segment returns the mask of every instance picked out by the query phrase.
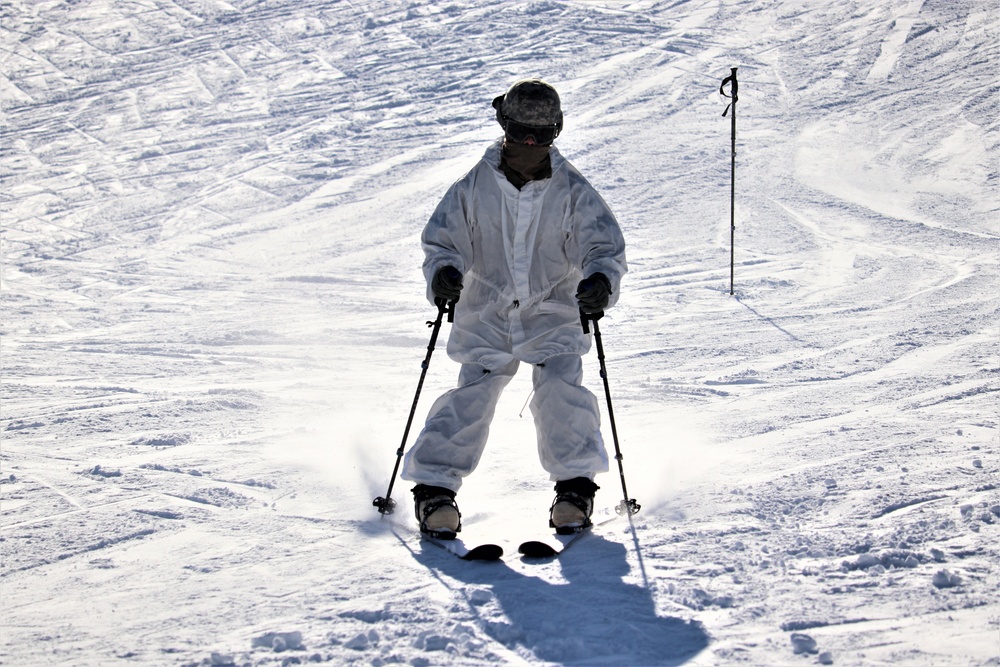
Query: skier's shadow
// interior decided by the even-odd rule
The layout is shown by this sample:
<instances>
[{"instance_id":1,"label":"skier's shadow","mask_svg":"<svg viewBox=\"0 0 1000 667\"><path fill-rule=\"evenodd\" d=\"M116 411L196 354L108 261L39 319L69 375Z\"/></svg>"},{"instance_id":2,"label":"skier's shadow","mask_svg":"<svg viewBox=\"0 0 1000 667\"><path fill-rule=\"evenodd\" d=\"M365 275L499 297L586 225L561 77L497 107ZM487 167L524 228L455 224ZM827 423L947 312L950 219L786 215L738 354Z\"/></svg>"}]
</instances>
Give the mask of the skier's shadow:
<instances>
[{"instance_id":1,"label":"skier's shadow","mask_svg":"<svg viewBox=\"0 0 1000 667\"><path fill-rule=\"evenodd\" d=\"M423 564L463 583L492 591L492 599L484 599L484 595L467 596L470 606L479 616L481 626L487 634L510 649L526 648L539 660L562 665L625 665L629 666L680 665L708 646L708 637L700 624L657 614L651 592L641 586L625 583L622 579L629 571L625 546L592 534L579 546L563 555L556 563L567 583L552 583L497 563L463 562L441 553L437 547L427 545L415 555Z\"/></svg>"}]
</instances>

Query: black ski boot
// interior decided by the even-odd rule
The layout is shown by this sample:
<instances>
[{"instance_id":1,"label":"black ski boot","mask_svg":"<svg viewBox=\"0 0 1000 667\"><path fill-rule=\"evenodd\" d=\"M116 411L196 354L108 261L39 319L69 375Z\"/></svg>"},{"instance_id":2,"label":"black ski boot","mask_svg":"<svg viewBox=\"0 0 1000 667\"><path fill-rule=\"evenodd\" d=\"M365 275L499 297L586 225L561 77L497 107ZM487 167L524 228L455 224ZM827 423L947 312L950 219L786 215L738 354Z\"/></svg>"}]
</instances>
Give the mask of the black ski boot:
<instances>
[{"instance_id":1,"label":"black ski boot","mask_svg":"<svg viewBox=\"0 0 1000 667\"><path fill-rule=\"evenodd\" d=\"M451 540L456 538L456 534L461 531L461 516L455 498L455 492L443 487L419 484L412 489L415 501L415 514L420 526L420 532L436 539Z\"/></svg>"},{"instance_id":2,"label":"black ski boot","mask_svg":"<svg viewBox=\"0 0 1000 667\"><path fill-rule=\"evenodd\" d=\"M563 535L569 535L581 532L593 524L590 519L593 509L595 491L601 488L588 478L579 477L574 479L557 482L555 486L556 496L550 509L550 527L555 528L557 533Z\"/></svg>"}]
</instances>

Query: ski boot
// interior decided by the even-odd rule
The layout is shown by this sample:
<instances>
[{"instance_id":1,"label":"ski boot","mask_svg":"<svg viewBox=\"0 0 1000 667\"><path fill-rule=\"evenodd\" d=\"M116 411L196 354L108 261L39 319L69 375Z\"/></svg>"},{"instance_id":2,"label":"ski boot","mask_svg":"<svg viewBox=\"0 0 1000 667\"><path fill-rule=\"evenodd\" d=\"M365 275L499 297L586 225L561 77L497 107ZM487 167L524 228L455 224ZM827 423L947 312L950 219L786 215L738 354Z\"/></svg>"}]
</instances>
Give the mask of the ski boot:
<instances>
[{"instance_id":1,"label":"ski boot","mask_svg":"<svg viewBox=\"0 0 1000 667\"><path fill-rule=\"evenodd\" d=\"M420 531L430 537L443 540L452 540L456 538L456 534L461 531L461 516L455 498L455 492L443 487L418 484L412 490L415 501L415 514L420 526Z\"/></svg>"},{"instance_id":2,"label":"ski boot","mask_svg":"<svg viewBox=\"0 0 1000 667\"><path fill-rule=\"evenodd\" d=\"M600 487L588 478L579 477L574 479L557 482L555 486L556 496L550 509L550 527L555 528L557 533L561 535L569 535L582 532L592 525L590 518L593 510L594 494Z\"/></svg>"}]
</instances>

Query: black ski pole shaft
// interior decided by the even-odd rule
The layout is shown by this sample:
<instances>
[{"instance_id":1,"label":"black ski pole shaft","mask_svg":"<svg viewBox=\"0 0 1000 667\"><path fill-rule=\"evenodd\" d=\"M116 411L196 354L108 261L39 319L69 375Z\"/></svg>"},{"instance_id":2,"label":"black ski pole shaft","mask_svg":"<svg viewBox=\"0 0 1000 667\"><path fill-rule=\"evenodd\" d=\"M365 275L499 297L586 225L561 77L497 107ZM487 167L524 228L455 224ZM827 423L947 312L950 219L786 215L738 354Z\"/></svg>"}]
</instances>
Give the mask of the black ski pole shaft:
<instances>
[{"instance_id":1,"label":"black ski pole shaft","mask_svg":"<svg viewBox=\"0 0 1000 667\"><path fill-rule=\"evenodd\" d=\"M734 294L735 237L735 190L736 168L736 129L737 125L736 114L736 106L738 99L738 92L737 67L732 67L730 76L724 79L720 88L720 94L731 98L731 102L723 114L723 118L731 109L731 207L731 228L731 282L730 295ZM731 95L725 95L724 88L727 83L730 83Z\"/></svg>"},{"instance_id":2,"label":"black ski pole shaft","mask_svg":"<svg viewBox=\"0 0 1000 667\"><path fill-rule=\"evenodd\" d=\"M372 503L382 515L393 513L396 503L391 498L394 483L405 451L405 447L415 414L423 384L428 370L431 357L434 351L444 316L447 312L449 322L453 321L454 303L438 299L438 313L435 320L426 322L432 331L426 355L421 364L422 369L400 445L396 452L396 460L385 496L375 498Z\"/></svg>"},{"instance_id":3,"label":"black ski pole shaft","mask_svg":"<svg viewBox=\"0 0 1000 667\"><path fill-rule=\"evenodd\" d=\"M641 507L634 498L630 498L627 489L623 465L623 456L621 452L614 414L609 381L606 367L604 350L598 321L604 315L603 311L596 313L586 314L581 311L581 319L583 327L585 333L590 333L590 323L593 322L593 333L598 355L600 374L602 378L615 451L615 456L619 471L623 495L623 501L615 508L619 514L635 515Z\"/></svg>"}]
</instances>

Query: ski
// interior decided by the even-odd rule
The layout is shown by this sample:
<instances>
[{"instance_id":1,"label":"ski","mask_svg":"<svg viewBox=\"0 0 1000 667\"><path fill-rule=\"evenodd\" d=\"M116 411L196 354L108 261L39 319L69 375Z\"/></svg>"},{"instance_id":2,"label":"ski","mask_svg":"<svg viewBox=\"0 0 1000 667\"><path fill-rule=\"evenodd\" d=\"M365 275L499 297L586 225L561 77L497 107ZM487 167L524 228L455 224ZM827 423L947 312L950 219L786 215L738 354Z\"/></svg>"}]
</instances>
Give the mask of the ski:
<instances>
[{"instance_id":1,"label":"ski","mask_svg":"<svg viewBox=\"0 0 1000 667\"><path fill-rule=\"evenodd\" d=\"M569 548L588 535L596 528L607 525L618 519L620 513L595 522L576 533L560 534L556 532L545 538L522 542L518 548L518 552L526 559L534 559L539 560L557 558Z\"/></svg>"},{"instance_id":2,"label":"ski","mask_svg":"<svg viewBox=\"0 0 1000 667\"><path fill-rule=\"evenodd\" d=\"M525 559L548 559L558 557L571 546L590 533L590 528L568 535L554 534L548 538L525 541L518 546L518 551Z\"/></svg>"},{"instance_id":3,"label":"ski","mask_svg":"<svg viewBox=\"0 0 1000 667\"><path fill-rule=\"evenodd\" d=\"M443 540L424 534L421 539L432 544L463 560L474 561L496 561L501 559L503 555L503 549L498 545L487 543L470 547L460 538L448 540Z\"/></svg>"}]
</instances>

